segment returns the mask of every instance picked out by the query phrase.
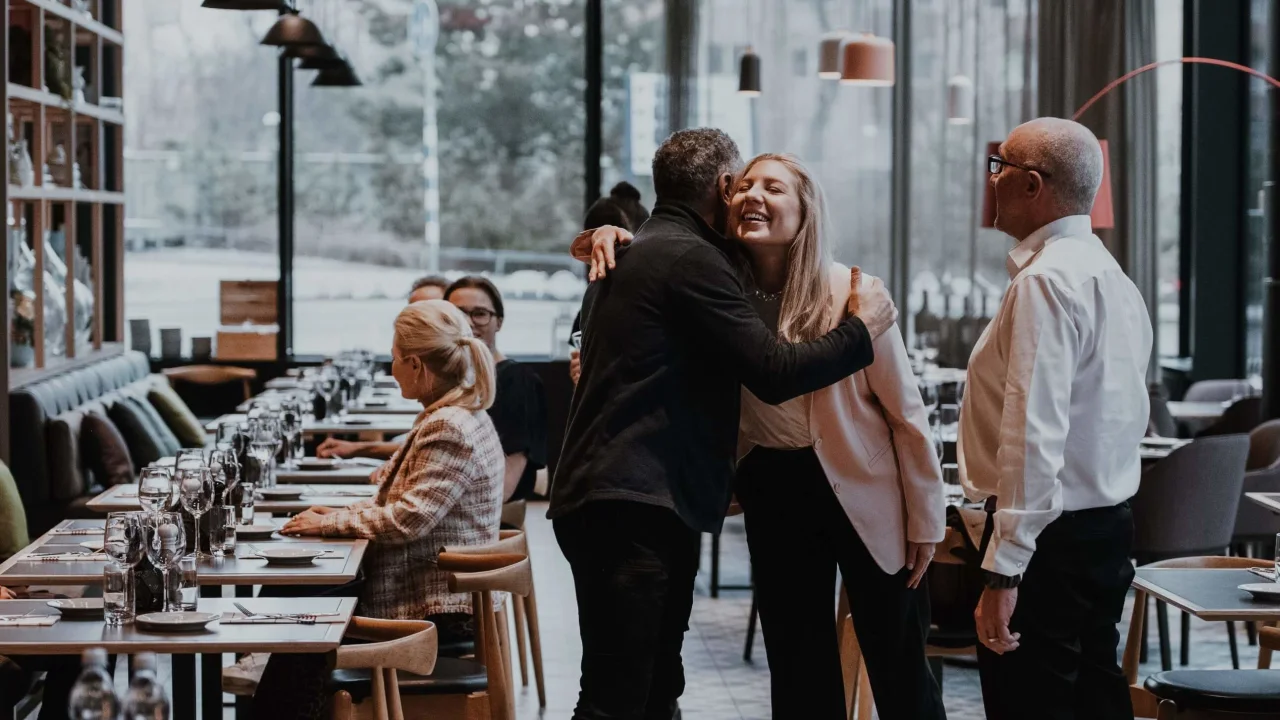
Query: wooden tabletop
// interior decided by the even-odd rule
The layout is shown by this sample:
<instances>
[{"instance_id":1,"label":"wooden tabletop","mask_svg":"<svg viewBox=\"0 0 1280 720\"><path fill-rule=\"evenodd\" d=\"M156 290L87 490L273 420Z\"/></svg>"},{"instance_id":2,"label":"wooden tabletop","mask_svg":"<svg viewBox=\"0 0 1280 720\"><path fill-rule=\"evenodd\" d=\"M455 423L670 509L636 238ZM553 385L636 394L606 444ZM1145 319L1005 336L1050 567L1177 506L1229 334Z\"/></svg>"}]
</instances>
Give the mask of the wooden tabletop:
<instances>
[{"instance_id":1,"label":"wooden tabletop","mask_svg":"<svg viewBox=\"0 0 1280 720\"><path fill-rule=\"evenodd\" d=\"M1220 402L1169 402L1168 407L1172 416L1178 420L1216 420L1222 416L1228 404Z\"/></svg>"},{"instance_id":2,"label":"wooden tabletop","mask_svg":"<svg viewBox=\"0 0 1280 720\"><path fill-rule=\"evenodd\" d=\"M242 556L267 547L287 544L291 547L316 547L340 553L341 559L319 558L309 565L295 566L268 565L263 559L229 558L205 560L200 563L198 572L201 586L291 585L295 586L344 584L356 578L369 541L360 539L316 538L287 538L275 533L270 540L240 540L237 546L237 554ZM42 562L22 560L24 556L34 552L84 552L79 543L89 539L100 539L101 535L82 536L53 535L55 530L89 528L102 529L104 520L66 520L0 565L0 586L45 585L101 585L105 560ZM262 515L256 522L282 525L284 520L273 520Z\"/></svg>"},{"instance_id":3,"label":"wooden tabletop","mask_svg":"<svg viewBox=\"0 0 1280 720\"><path fill-rule=\"evenodd\" d=\"M1238 589L1239 585L1269 582L1266 579L1242 569L1178 569L1138 568L1133 584L1152 596L1205 621L1254 621L1271 622L1280 621L1280 602L1256 600L1246 591Z\"/></svg>"},{"instance_id":4,"label":"wooden tabletop","mask_svg":"<svg viewBox=\"0 0 1280 720\"><path fill-rule=\"evenodd\" d=\"M142 630L136 623L109 628L100 617L95 620L61 620L50 626L0 627L0 655L73 655L89 648L103 647L109 653L210 654L232 652L317 653L332 651L339 646L356 606L356 598L248 598L238 600L253 612L310 613L340 613L342 622L303 624L226 624L212 622L201 632L167 633ZM0 614L20 614L34 609L34 614L58 614L43 600L0 600ZM219 614L236 612L233 599L200 598L197 611Z\"/></svg>"},{"instance_id":5,"label":"wooden tabletop","mask_svg":"<svg viewBox=\"0 0 1280 720\"><path fill-rule=\"evenodd\" d=\"M341 418L328 418L318 421L313 418L306 418L303 427L303 435L335 434L394 435L406 433L412 429L417 414L375 414L353 413ZM205 425L207 432L216 432L217 428L225 422L243 422L247 417L242 414L228 414L220 417Z\"/></svg>"},{"instance_id":6,"label":"wooden tabletop","mask_svg":"<svg viewBox=\"0 0 1280 720\"><path fill-rule=\"evenodd\" d=\"M1245 498L1269 510L1274 513L1280 514L1280 493L1266 493L1250 492L1245 494Z\"/></svg>"},{"instance_id":7,"label":"wooden tabletop","mask_svg":"<svg viewBox=\"0 0 1280 720\"><path fill-rule=\"evenodd\" d=\"M366 472L364 483L352 484L322 484L313 488L308 488L299 499L267 499L259 495L255 502L255 511L267 513L298 513L315 506L343 508L360 501L374 497L376 486L369 484ZM86 507L92 511L102 513L141 510L137 497L137 484L113 486L87 502Z\"/></svg>"}]
</instances>

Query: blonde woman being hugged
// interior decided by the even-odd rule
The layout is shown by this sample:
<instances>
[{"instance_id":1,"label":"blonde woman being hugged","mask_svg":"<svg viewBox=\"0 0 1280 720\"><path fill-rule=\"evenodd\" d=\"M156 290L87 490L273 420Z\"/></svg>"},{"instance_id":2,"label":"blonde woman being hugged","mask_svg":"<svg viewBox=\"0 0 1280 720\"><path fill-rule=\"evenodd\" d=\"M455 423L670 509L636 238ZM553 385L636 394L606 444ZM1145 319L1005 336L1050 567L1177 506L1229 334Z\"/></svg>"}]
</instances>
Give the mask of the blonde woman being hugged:
<instances>
[{"instance_id":1,"label":"blonde woman being hugged","mask_svg":"<svg viewBox=\"0 0 1280 720\"><path fill-rule=\"evenodd\" d=\"M768 405L743 388L736 496L743 510L771 678L773 717L836 720L846 715L832 594L838 567L844 579L857 638L863 652L879 717L900 720L945 718L940 692L926 662L925 646L930 624L928 596L922 583L936 544L944 535L944 507L941 471L930 439L928 421L900 331L896 327L875 339L873 364L832 386L778 405ZM728 194L727 236L736 240L743 256L743 281L762 320L788 343L822 338L844 315L852 285L850 269L830 261L822 190L795 157L767 153L751 160ZM594 267L605 267L604 243L596 241ZM862 277L861 286L877 281Z\"/></svg>"},{"instance_id":2,"label":"blonde woman being hugged","mask_svg":"<svg viewBox=\"0 0 1280 720\"><path fill-rule=\"evenodd\" d=\"M391 369L406 399L418 400L425 406L400 449L381 467L376 496L343 509L314 507L292 518L281 530L285 535L364 538L371 540L363 565L366 580L359 594L358 615L387 619L425 619L436 623L442 646L474 638L470 595L448 591L447 574L436 568L435 557L442 546L480 546L498 541L504 477L504 454L496 431L485 410L492 405L496 391L493 357L484 342L474 336L465 316L457 307L441 299L410 304L396 317ZM284 711L288 717L308 715L286 703L272 702L271 712ZM262 695L274 673L269 664L258 695ZM272 717L255 697L255 716ZM297 673L280 679L299 686Z\"/></svg>"}]
</instances>

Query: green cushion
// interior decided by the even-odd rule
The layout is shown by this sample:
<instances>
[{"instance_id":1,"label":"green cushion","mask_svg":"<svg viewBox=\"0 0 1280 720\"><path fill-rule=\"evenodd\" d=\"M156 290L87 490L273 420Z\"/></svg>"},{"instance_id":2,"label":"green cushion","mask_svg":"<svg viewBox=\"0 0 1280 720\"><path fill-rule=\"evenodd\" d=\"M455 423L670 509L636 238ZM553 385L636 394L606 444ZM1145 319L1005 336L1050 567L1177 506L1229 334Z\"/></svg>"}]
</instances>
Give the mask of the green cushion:
<instances>
[{"instance_id":1,"label":"green cushion","mask_svg":"<svg viewBox=\"0 0 1280 720\"><path fill-rule=\"evenodd\" d=\"M25 547L30 543L23 504L14 480L8 468L0 462L0 559L8 558Z\"/></svg>"},{"instance_id":2,"label":"green cushion","mask_svg":"<svg viewBox=\"0 0 1280 720\"><path fill-rule=\"evenodd\" d=\"M166 384L155 386L148 394L147 399L153 405L184 448L202 448L206 443L207 435L202 425L186 404L172 388Z\"/></svg>"}]
</instances>

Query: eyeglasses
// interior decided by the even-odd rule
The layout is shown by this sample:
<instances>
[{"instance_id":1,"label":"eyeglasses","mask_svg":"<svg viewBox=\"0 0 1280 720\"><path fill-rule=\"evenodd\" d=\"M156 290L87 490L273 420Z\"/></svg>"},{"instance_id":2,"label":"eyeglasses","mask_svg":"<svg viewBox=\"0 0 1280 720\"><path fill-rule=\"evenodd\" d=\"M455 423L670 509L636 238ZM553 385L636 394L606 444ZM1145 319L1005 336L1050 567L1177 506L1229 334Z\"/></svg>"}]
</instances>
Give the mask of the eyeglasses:
<instances>
[{"instance_id":1,"label":"eyeglasses","mask_svg":"<svg viewBox=\"0 0 1280 720\"><path fill-rule=\"evenodd\" d=\"M992 155L987 158L988 166L988 173L992 175L999 174L1005 166L1011 167L1029 172L1034 171L1047 178L1052 176L1049 172L1036 168L1021 165L1008 161L997 155Z\"/></svg>"},{"instance_id":2,"label":"eyeglasses","mask_svg":"<svg viewBox=\"0 0 1280 720\"><path fill-rule=\"evenodd\" d=\"M459 308L464 314L470 317L472 323L477 327L485 327L491 322L493 318L497 317L497 313L486 308L477 308L469 310L464 308Z\"/></svg>"}]
</instances>

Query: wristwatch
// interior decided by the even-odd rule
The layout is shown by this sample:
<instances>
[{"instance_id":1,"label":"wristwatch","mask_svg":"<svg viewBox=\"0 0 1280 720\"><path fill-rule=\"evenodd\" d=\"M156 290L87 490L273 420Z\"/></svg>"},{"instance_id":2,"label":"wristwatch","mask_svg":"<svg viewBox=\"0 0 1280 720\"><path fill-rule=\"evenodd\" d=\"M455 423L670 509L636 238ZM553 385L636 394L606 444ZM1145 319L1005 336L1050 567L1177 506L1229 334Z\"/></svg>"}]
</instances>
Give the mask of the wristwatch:
<instances>
[{"instance_id":1,"label":"wristwatch","mask_svg":"<svg viewBox=\"0 0 1280 720\"><path fill-rule=\"evenodd\" d=\"M983 570L984 586L991 589L1013 589L1018 587L1022 579L1021 575L1010 576L1004 575L989 571Z\"/></svg>"}]
</instances>

